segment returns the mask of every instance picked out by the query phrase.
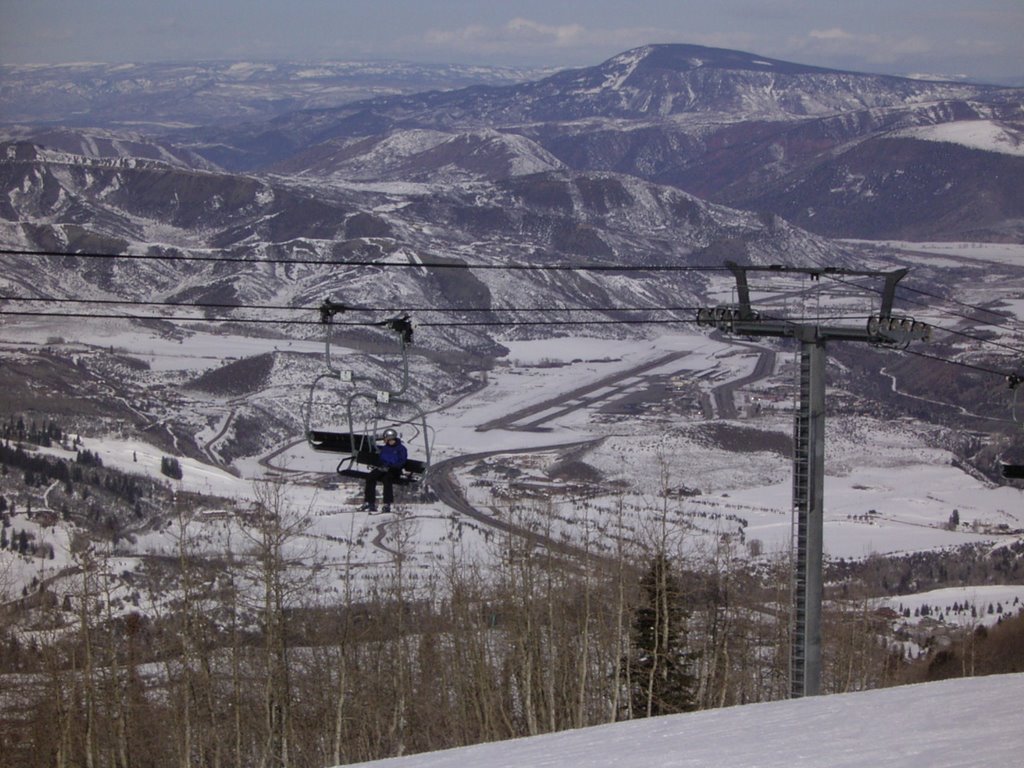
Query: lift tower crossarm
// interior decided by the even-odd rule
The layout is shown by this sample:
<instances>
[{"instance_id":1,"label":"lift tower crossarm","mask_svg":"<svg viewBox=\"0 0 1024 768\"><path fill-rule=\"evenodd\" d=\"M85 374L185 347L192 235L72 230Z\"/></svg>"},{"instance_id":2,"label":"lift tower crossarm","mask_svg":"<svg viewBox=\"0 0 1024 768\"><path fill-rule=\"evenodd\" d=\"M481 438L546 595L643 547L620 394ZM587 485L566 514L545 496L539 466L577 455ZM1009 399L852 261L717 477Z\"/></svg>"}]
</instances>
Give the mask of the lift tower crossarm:
<instances>
[{"instance_id":1,"label":"lift tower crossarm","mask_svg":"<svg viewBox=\"0 0 1024 768\"><path fill-rule=\"evenodd\" d=\"M804 274L815 280L820 280L821 276L838 276L884 278L880 310L875 320L891 319L896 285L909 271L904 268L887 272L853 270L840 268L809 268L778 265L758 266L740 265L733 261L724 262L736 279L738 301L736 305L732 328L724 329L740 335L786 337L798 337L806 335L794 321L764 320L751 306L748 272L766 272L778 274ZM826 340L870 341L884 343L898 341L882 331L880 321L874 324L870 322L863 328L844 326L831 327L818 325L814 326L816 337Z\"/></svg>"}]
</instances>

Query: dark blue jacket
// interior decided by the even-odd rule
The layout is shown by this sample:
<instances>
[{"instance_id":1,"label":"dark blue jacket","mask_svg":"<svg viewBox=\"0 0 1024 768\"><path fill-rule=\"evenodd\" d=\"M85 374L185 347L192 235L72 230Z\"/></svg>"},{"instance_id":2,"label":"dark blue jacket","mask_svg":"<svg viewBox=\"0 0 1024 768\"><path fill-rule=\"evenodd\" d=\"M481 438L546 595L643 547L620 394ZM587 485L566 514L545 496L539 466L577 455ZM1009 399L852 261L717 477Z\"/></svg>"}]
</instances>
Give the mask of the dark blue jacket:
<instances>
[{"instance_id":1,"label":"dark blue jacket","mask_svg":"<svg viewBox=\"0 0 1024 768\"><path fill-rule=\"evenodd\" d=\"M408 457L407 449L399 439L393 445L385 442L379 452L379 456L382 466L386 468L399 469L405 465Z\"/></svg>"}]
</instances>

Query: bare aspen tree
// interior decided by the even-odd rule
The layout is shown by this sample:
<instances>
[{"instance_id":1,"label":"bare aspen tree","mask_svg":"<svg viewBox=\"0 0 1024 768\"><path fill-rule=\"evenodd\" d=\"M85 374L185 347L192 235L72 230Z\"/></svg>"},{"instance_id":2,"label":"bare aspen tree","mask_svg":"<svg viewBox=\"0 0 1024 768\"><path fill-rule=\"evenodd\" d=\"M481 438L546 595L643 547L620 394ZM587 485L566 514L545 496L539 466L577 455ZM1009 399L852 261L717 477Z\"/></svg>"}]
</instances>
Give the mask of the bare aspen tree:
<instances>
[{"instance_id":1,"label":"bare aspen tree","mask_svg":"<svg viewBox=\"0 0 1024 768\"><path fill-rule=\"evenodd\" d=\"M178 686L178 710L180 719L179 766L185 768L191 765L193 758L194 727L193 722L193 686L195 633L195 603L196 597L191 563L192 543L189 539L188 526L191 518L180 503L176 503L177 549L180 597L180 606L176 618L181 622L179 666L178 671L182 678Z\"/></svg>"},{"instance_id":2,"label":"bare aspen tree","mask_svg":"<svg viewBox=\"0 0 1024 768\"><path fill-rule=\"evenodd\" d=\"M158 656L161 660L163 682L167 703L167 719L162 725L171 735L173 748L168 751L179 768L188 764L190 746L187 734L190 728L189 709L186 705L181 662L181 637L183 630L180 623L180 600L168 600L168 595L180 595L180 575L172 572L157 560L143 562L143 581L146 586L149 606L148 611L154 625L159 628L161 638Z\"/></svg>"},{"instance_id":3,"label":"bare aspen tree","mask_svg":"<svg viewBox=\"0 0 1024 768\"><path fill-rule=\"evenodd\" d=\"M347 645L351 641L354 606L353 579L354 522L353 517L345 550L344 575L344 597L342 601L343 621L340 631L341 635L334 640L338 643L337 653L333 660L332 665L337 675L337 682L335 688L335 705L333 714L332 759L334 765L340 765L346 756L344 745L345 725L348 718L348 693L349 677L347 673L348 667L345 650Z\"/></svg>"},{"instance_id":4,"label":"bare aspen tree","mask_svg":"<svg viewBox=\"0 0 1024 768\"><path fill-rule=\"evenodd\" d=\"M504 606L488 572L479 562L466 560L465 552L457 552L453 547L445 571L445 588L449 607L445 613L446 625L451 633L451 654L454 662L450 666L456 722L459 726L461 744L510 738L515 732L507 706L508 698L501 681L502 664L494 636L504 632L508 619L508 608Z\"/></svg>"},{"instance_id":5,"label":"bare aspen tree","mask_svg":"<svg viewBox=\"0 0 1024 768\"><path fill-rule=\"evenodd\" d=\"M525 735L536 735L542 731L538 715L538 678L541 674L538 668L538 619L536 612L539 603L538 565L532 540L509 533L504 542L504 553L500 575L502 582L503 604L508 607L507 639L510 649L511 676L514 682L514 694L518 701L517 708L522 714ZM528 516L521 510L513 508L510 513L516 527L527 530L535 530L540 526L534 516Z\"/></svg>"},{"instance_id":6,"label":"bare aspen tree","mask_svg":"<svg viewBox=\"0 0 1024 768\"><path fill-rule=\"evenodd\" d=\"M769 676L765 686L769 691L768 700L777 700L787 698L790 690L790 662L792 638L791 621L793 562L789 552L779 550L770 567L769 588L773 597L771 603L777 606L775 622L771 625L775 630L768 650L772 651Z\"/></svg>"},{"instance_id":7,"label":"bare aspen tree","mask_svg":"<svg viewBox=\"0 0 1024 768\"><path fill-rule=\"evenodd\" d=\"M979 628L984 626L974 617L966 625L962 625L960 629L960 642L961 674L965 677L973 677L976 673L976 668L979 632Z\"/></svg>"},{"instance_id":8,"label":"bare aspen tree","mask_svg":"<svg viewBox=\"0 0 1024 768\"><path fill-rule=\"evenodd\" d=\"M418 608L414 633L412 676L410 690L410 748L417 752L437 750L452 745L454 732L459 726L455 723L451 679L452 671L459 661L451 656L451 630L440 623L437 609L441 602L439 574L432 572L423 574L416 590Z\"/></svg>"},{"instance_id":9,"label":"bare aspen tree","mask_svg":"<svg viewBox=\"0 0 1024 768\"><path fill-rule=\"evenodd\" d=\"M88 768L95 768L98 758L97 735L97 685L94 652L95 634L94 617L97 608L96 585L98 564L91 543L83 540L73 547L72 554L79 576L79 590L75 596L78 610L78 639L81 652L81 662L77 669L80 682L84 725L81 742L81 762Z\"/></svg>"},{"instance_id":10,"label":"bare aspen tree","mask_svg":"<svg viewBox=\"0 0 1024 768\"><path fill-rule=\"evenodd\" d=\"M290 768L292 761L291 683L287 618L288 609L308 586L313 569L307 560L312 555L302 538L310 523L308 515L296 512L288 504L284 487L280 482L266 481L255 484L255 504L242 529L247 539L249 560L251 567L248 577L258 594L256 609L260 619L263 638L263 671L265 676L263 702L263 745L259 765L271 768Z\"/></svg>"},{"instance_id":11,"label":"bare aspen tree","mask_svg":"<svg viewBox=\"0 0 1024 768\"><path fill-rule=\"evenodd\" d=\"M175 628L176 647L168 656L167 672L176 712L178 765L182 767L220 765L224 745L220 725L221 717L216 699L217 683L212 657L217 643L215 627L223 604L217 599L217 578L203 550L207 542L192 505L179 493L175 499L175 511L173 535L176 565L176 595L173 614L166 623Z\"/></svg>"},{"instance_id":12,"label":"bare aspen tree","mask_svg":"<svg viewBox=\"0 0 1024 768\"><path fill-rule=\"evenodd\" d=\"M72 647L77 641L79 623L77 608L72 598L77 596L76 584L71 583L61 600L57 594L52 604L44 605L45 612L41 627L36 633L40 685L31 705L35 712L32 737L33 750L42 755L52 756L52 764L57 768L81 764L80 741L79 678L74 668L74 655Z\"/></svg>"},{"instance_id":13,"label":"bare aspen tree","mask_svg":"<svg viewBox=\"0 0 1024 768\"><path fill-rule=\"evenodd\" d=\"M690 580L692 585L689 600L695 611L694 629L699 629L699 653L697 659L697 682L696 703L699 708L722 707L736 699L733 683L733 648L742 644L742 639L733 598L736 591L732 582L739 576L733 571L736 558L736 542L731 532L717 530L709 545L695 562L695 574Z\"/></svg>"},{"instance_id":14,"label":"bare aspen tree","mask_svg":"<svg viewBox=\"0 0 1024 768\"><path fill-rule=\"evenodd\" d=\"M616 518L615 592L614 631L612 636L613 648L611 657L614 665L614 683L608 709L608 721L618 720L624 705L625 719L632 719L632 697L627 695L623 706L622 692L632 690L632 666L629 662L631 611L626 606L633 600L627 600L628 582L635 578L636 572L632 564L637 556L627 545L627 539L625 527L624 500L620 495L618 500Z\"/></svg>"},{"instance_id":15,"label":"bare aspen tree","mask_svg":"<svg viewBox=\"0 0 1024 768\"><path fill-rule=\"evenodd\" d=\"M470 672L476 660L468 653L475 623L467 609L468 593L462 572L472 565L467 563L453 541L449 544L447 556L439 563L440 593L435 597L441 633L447 633L448 662L440 661L439 682L449 692L448 705L448 715L450 719L450 736L453 743L459 745L467 743L467 739L479 726L479 719L472 715L478 700L472 687L466 683L473 677Z\"/></svg>"},{"instance_id":16,"label":"bare aspen tree","mask_svg":"<svg viewBox=\"0 0 1024 768\"><path fill-rule=\"evenodd\" d=\"M558 730L558 690L563 688L562 677L566 669L559 663L559 645L557 641L559 630L564 628L566 616L562 613L556 617L558 610L557 591L559 568L550 548L546 547L536 554L540 567L539 574L545 609L543 620L537 624L537 639L535 647L538 657L538 677L542 685L539 689L541 708L540 715L547 718L545 730L550 733ZM552 538L553 507L549 498L544 506L536 511L538 526L546 540Z\"/></svg>"},{"instance_id":17,"label":"bare aspen tree","mask_svg":"<svg viewBox=\"0 0 1024 768\"><path fill-rule=\"evenodd\" d=\"M581 543L583 559L582 578L582 614L579 621L578 646L579 650L576 659L576 711L571 721L572 727L581 728L587 724L587 695L590 672L592 636L590 631L592 619L592 585L590 564L591 546L591 532L589 515L585 512L583 522L584 535Z\"/></svg>"},{"instance_id":18,"label":"bare aspen tree","mask_svg":"<svg viewBox=\"0 0 1024 768\"><path fill-rule=\"evenodd\" d=\"M242 644L242 633L240 612L240 590L238 574L242 566L236 557L233 534L233 528L230 524L226 529L225 552L225 566L220 589L222 609L229 643L230 675L230 692L231 713L230 722L233 763L235 768L242 768L247 764L246 733L244 726L244 711L245 707L243 673L244 651Z\"/></svg>"},{"instance_id":19,"label":"bare aspen tree","mask_svg":"<svg viewBox=\"0 0 1024 768\"><path fill-rule=\"evenodd\" d=\"M827 603L823 614L823 683L830 692L841 692L863 690L884 684L890 662L888 648L880 639L880 630L871 605L871 600L858 588L854 597L844 600L832 600Z\"/></svg>"},{"instance_id":20,"label":"bare aspen tree","mask_svg":"<svg viewBox=\"0 0 1024 768\"><path fill-rule=\"evenodd\" d=\"M114 593L115 583L110 572L110 548L105 546L97 576L97 584L104 621L103 633L105 640L101 664L104 681L104 709L109 732L110 750L113 754L113 764L125 768L131 765L128 742L128 709L130 705L126 675L122 670L119 655L119 637L114 609L115 597Z\"/></svg>"},{"instance_id":21,"label":"bare aspen tree","mask_svg":"<svg viewBox=\"0 0 1024 768\"><path fill-rule=\"evenodd\" d=\"M391 607L393 626L393 634L386 646L390 649L391 671L391 686L393 701L388 734L392 756L402 756L407 749L412 670L412 660L409 617L414 609L414 592L406 568L407 563L413 554L418 525L412 518L400 515L388 528L388 545L394 553L385 589L386 601Z\"/></svg>"}]
</instances>

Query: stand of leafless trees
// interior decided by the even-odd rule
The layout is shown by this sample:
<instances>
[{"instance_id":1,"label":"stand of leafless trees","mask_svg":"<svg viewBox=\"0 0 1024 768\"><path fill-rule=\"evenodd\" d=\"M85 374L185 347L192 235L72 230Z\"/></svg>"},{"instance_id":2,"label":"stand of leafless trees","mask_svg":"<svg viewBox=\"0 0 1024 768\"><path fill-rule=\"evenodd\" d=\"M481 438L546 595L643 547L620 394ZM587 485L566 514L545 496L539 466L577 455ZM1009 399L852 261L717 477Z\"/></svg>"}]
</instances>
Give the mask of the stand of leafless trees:
<instances>
[{"instance_id":1,"label":"stand of leafless trees","mask_svg":"<svg viewBox=\"0 0 1024 768\"><path fill-rule=\"evenodd\" d=\"M112 549L84 539L76 545L76 588L61 600L39 601L28 632L14 633L16 616L5 616L0 754L4 765L108 768L328 766L605 723L650 714L784 698L787 692L789 571L786 558L754 571L726 537L709 551L696 550L663 509L645 521L618 521L641 533L613 552L592 550L585 526L572 554L551 551L521 536L498 537L491 552L470 554L453 544L444 560L428 570L412 568L413 520L399 521L389 542L394 560L371 577L354 568L330 603L317 601L318 555L305 546L305 518L290 509L278 486L266 485L238 538L212 557L185 507L176 511L177 556L154 562L138 588L146 611L116 612L110 591L119 567ZM891 662L864 603L863 610L831 612L826 637L826 691L880 686L892 678ZM515 528L538 531L538 542L549 536L544 509L515 510ZM32 636L30 648L16 638Z\"/></svg>"}]
</instances>

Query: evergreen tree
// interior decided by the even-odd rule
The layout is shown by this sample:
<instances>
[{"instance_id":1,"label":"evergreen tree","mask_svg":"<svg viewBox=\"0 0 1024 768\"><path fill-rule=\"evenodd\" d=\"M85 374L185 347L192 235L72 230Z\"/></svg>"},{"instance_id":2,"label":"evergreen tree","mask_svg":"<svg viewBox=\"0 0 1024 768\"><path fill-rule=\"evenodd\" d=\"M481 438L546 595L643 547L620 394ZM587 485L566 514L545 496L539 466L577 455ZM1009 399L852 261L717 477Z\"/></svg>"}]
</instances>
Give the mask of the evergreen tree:
<instances>
[{"instance_id":1,"label":"evergreen tree","mask_svg":"<svg viewBox=\"0 0 1024 768\"><path fill-rule=\"evenodd\" d=\"M162 457L161 462L161 473L173 479L182 479L183 474L180 464L176 458L170 457Z\"/></svg>"},{"instance_id":2,"label":"evergreen tree","mask_svg":"<svg viewBox=\"0 0 1024 768\"><path fill-rule=\"evenodd\" d=\"M688 711L695 707L695 678L692 672L695 654L687 650L686 624L688 613L683 605L679 578L673 573L671 560L663 553L658 553L641 580L643 604L636 613L633 623L630 656L623 662L628 665L629 694L632 717L658 716Z\"/></svg>"}]
</instances>

